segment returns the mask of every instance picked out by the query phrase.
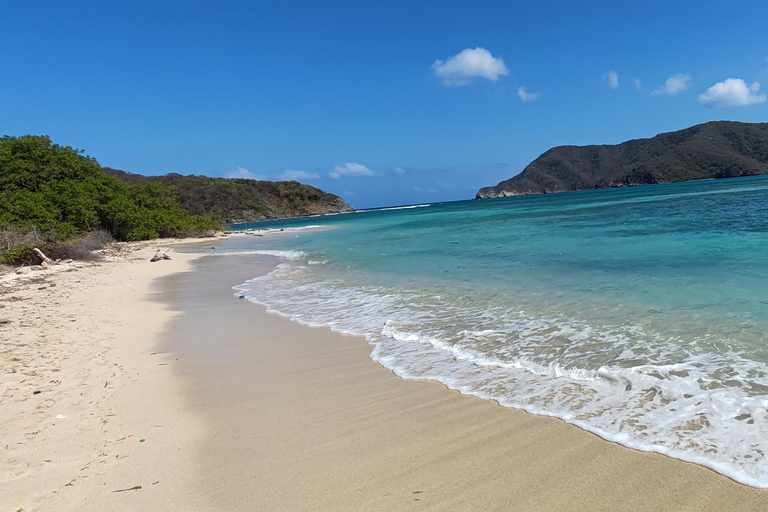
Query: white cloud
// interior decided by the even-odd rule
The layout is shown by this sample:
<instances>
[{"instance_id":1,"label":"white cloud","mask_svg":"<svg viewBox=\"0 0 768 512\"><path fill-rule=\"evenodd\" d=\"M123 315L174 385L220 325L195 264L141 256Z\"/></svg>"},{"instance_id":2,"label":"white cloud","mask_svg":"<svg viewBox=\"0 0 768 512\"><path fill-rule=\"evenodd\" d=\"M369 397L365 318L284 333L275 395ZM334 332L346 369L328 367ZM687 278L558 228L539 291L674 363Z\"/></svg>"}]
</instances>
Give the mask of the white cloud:
<instances>
[{"instance_id":1,"label":"white cloud","mask_svg":"<svg viewBox=\"0 0 768 512\"><path fill-rule=\"evenodd\" d=\"M275 176L279 179L289 181L293 180L297 181L304 180L309 180L318 179L320 176L317 174L309 173L304 171L290 170L285 170L285 171Z\"/></svg>"},{"instance_id":2,"label":"white cloud","mask_svg":"<svg viewBox=\"0 0 768 512\"><path fill-rule=\"evenodd\" d=\"M663 86L651 92L652 95L675 95L691 86L691 76L683 73L679 73L669 78L668 78Z\"/></svg>"},{"instance_id":3,"label":"white cloud","mask_svg":"<svg viewBox=\"0 0 768 512\"><path fill-rule=\"evenodd\" d=\"M424 189L417 186L414 186L413 189L414 191L419 192L437 193L438 192L436 189L432 188Z\"/></svg>"},{"instance_id":4,"label":"white cloud","mask_svg":"<svg viewBox=\"0 0 768 512\"><path fill-rule=\"evenodd\" d=\"M444 86L452 87L466 85L472 82L473 78L478 77L485 78L495 82L503 75L508 75L509 71L501 57L493 57L489 51L483 48L478 47L473 49L468 48L444 61L436 60L431 67L435 75L439 77Z\"/></svg>"},{"instance_id":5,"label":"white cloud","mask_svg":"<svg viewBox=\"0 0 768 512\"><path fill-rule=\"evenodd\" d=\"M398 175L402 175L406 174L406 170L400 167L393 167L392 169L393 173Z\"/></svg>"},{"instance_id":6,"label":"white cloud","mask_svg":"<svg viewBox=\"0 0 768 512\"><path fill-rule=\"evenodd\" d=\"M641 80L637 79L633 79L632 81L634 85L637 90L641 90L642 88L642 84Z\"/></svg>"},{"instance_id":7,"label":"white cloud","mask_svg":"<svg viewBox=\"0 0 768 512\"><path fill-rule=\"evenodd\" d=\"M361 164L352 162L344 163L344 166L335 166L329 173L329 177L337 179L343 176L349 176L353 177L362 176L375 176L378 174Z\"/></svg>"},{"instance_id":8,"label":"white cloud","mask_svg":"<svg viewBox=\"0 0 768 512\"><path fill-rule=\"evenodd\" d=\"M604 77L607 81L610 88L615 89L619 86L619 82L617 73L614 71L610 71L606 73L605 73Z\"/></svg>"},{"instance_id":9,"label":"white cloud","mask_svg":"<svg viewBox=\"0 0 768 512\"><path fill-rule=\"evenodd\" d=\"M722 82L717 83L708 89L707 92L699 96L699 101L704 104L716 107L744 106L752 104L757 104L766 102L766 94L757 94L760 88L760 83L756 82L748 86L743 79L738 79L730 78Z\"/></svg>"},{"instance_id":10,"label":"white cloud","mask_svg":"<svg viewBox=\"0 0 768 512\"><path fill-rule=\"evenodd\" d=\"M526 91L525 87L520 86L517 93L520 99L525 102L529 102L536 101L540 97L540 93L536 92L537 93L530 93Z\"/></svg>"},{"instance_id":11,"label":"white cloud","mask_svg":"<svg viewBox=\"0 0 768 512\"><path fill-rule=\"evenodd\" d=\"M269 179L265 176L255 174L242 167L237 167L236 169L227 173L227 178L242 178L258 180L265 180Z\"/></svg>"}]
</instances>

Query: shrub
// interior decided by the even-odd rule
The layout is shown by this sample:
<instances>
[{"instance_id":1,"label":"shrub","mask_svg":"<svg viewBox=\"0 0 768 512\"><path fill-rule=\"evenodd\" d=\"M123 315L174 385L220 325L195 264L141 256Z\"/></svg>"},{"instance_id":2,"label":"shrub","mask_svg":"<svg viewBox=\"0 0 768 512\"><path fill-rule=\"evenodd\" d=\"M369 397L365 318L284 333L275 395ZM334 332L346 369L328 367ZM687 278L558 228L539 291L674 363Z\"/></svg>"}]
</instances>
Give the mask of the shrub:
<instances>
[{"instance_id":1,"label":"shrub","mask_svg":"<svg viewBox=\"0 0 768 512\"><path fill-rule=\"evenodd\" d=\"M39 263L39 258L33 253L34 245L23 245L7 250L0 255L0 263L7 265L30 265Z\"/></svg>"},{"instance_id":2,"label":"shrub","mask_svg":"<svg viewBox=\"0 0 768 512\"><path fill-rule=\"evenodd\" d=\"M99 255L93 252L102 249L108 244L114 241L113 237L107 232L102 230L98 230L89 233L85 236L76 238L65 242L45 244L41 249L46 256L54 260L61 260L70 259L84 261L91 261L100 259Z\"/></svg>"},{"instance_id":3,"label":"shrub","mask_svg":"<svg viewBox=\"0 0 768 512\"><path fill-rule=\"evenodd\" d=\"M22 137L0 137L0 225L1 233L15 233L12 237L0 238L0 250L6 251L14 247L49 242L65 242L76 239L80 234L103 229L116 239L129 241L149 239L161 236L182 236L187 232L199 230L220 230L221 226L216 220L200 216L194 216L179 206L174 190L162 184L128 185L106 174L95 159L83 156L81 151L53 144L48 137L27 135ZM53 250L66 249L85 256L76 245L58 243L51 246ZM32 239L24 238L29 232L35 235ZM47 233L43 238L36 233Z\"/></svg>"}]
</instances>

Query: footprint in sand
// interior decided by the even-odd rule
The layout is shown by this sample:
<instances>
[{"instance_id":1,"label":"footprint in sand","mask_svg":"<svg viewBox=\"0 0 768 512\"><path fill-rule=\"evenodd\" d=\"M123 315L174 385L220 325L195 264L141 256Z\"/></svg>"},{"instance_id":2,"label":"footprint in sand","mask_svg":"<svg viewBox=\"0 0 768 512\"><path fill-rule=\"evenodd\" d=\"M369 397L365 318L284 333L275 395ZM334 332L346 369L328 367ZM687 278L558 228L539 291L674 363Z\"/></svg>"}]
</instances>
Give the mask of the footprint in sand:
<instances>
[{"instance_id":1,"label":"footprint in sand","mask_svg":"<svg viewBox=\"0 0 768 512\"><path fill-rule=\"evenodd\" d=\"M9 476L12 479L17 478L25 474L29 468L29 464L21 459L13 458L9 458L3 463L1 467L4 474Z\"/></svg>"}]
</instances>

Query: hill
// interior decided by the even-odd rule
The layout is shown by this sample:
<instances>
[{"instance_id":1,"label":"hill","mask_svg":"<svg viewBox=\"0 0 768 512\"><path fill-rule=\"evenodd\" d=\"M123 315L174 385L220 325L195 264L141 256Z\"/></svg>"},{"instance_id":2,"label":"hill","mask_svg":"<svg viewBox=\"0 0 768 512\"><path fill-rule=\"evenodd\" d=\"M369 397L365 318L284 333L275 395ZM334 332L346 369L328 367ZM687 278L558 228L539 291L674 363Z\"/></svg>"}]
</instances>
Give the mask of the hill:
<instances>
[{"instance_id":1,"label":"hill","mask_svg":"<svg viewBox=\"0 0 768 512\"><path fill-rule=\"evenodd\" d=\"M100 230L119 240L137 240L198 234L221 229L220 223L209 217L191 215L176 203L173 191L160 184L130 185L105 174L96 160L71 147L54 144L48 136L25 135L20 137L3 136L0 141L0 251L6 251L19 245L17 241L29 235L34 243L66 241L89 232Z\"/></svg>"},{"instance_id":2,"label":"hill","mask_svg":"<svg viewBox=\"0 0 768 512\"><path fill-rule=\"evenodd\" d=\"M195 215L203 215L217 217L228 223L341 212L354 210L354 208L335 195L323 191L317 188L294 181L285 181L277 182L235 178L214 178L203 176L168 174L160 176L145 176L111 168L103 168L106 173L126 183L137 185L152 183L158 183L175 189L177 200L182 208Z\"/></svg>"},{"instance_id":3,"label":"hill","mask_svg":"<svg viewBox=\"0 0 768 512\"><path fill-rule=\"evenodd\" d=\"M725 121L716 121L702 124L678 131L660 134L652 138L633 140L616 145L562 146L550 149L528 165L520 174L493 186L480 189L476 195L477 199L591 189L667 183L706 179L714 179L768 174L768 123L745 123Z\"/></svg>"}]
</instances>

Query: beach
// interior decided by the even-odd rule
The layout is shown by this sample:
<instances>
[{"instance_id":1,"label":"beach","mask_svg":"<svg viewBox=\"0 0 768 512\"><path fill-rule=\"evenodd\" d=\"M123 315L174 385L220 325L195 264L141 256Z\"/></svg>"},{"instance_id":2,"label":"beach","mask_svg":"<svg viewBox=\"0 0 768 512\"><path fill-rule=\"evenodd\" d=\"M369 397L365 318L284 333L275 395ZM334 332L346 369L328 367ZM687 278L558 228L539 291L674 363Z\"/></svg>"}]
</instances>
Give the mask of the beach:
<instances>
[{"instance_id":1,"label":"beach","mask_svg":"<svg viewBox=\"0 0 768 512\"><path fill-rule=\"evenodd\" d=\"M157 248L169 246L144 243L145 248L95 263L87 262L56 266L22 276L6 275L0 283L0 346L0 434L2 454L0 461L0 509L4 511L59 510L207 510L196 494L184 487L196 464L196 444L204 438L205 422L191 414L173 369L174 357L158 350L162 329L175 315L169 308L152 300L157 276L188 270L191 257L173 253L172 261L148 262Z\"/></svg>"},{"instance_id":2,"label":"beach","mask_svg":"<svg viewBox=\"0 0 768 512\"><path fill-rule=\"evenodd\" d=\"M278 258L262 256L202 257L172 251L173 260L150 264L151 247L114 261L53 274L41 282L30 283L3 296L3 341L2 396L3 482L0 493L3 510L721 510L763 510L768 504L768 491L741 485L704 467L620 446L556 419L533 415L453 391L436 382L403 380L370 359L371 348L363 338L300 325L238 298L230 288L275 267Z\"/></svg>"}]
</instances>

